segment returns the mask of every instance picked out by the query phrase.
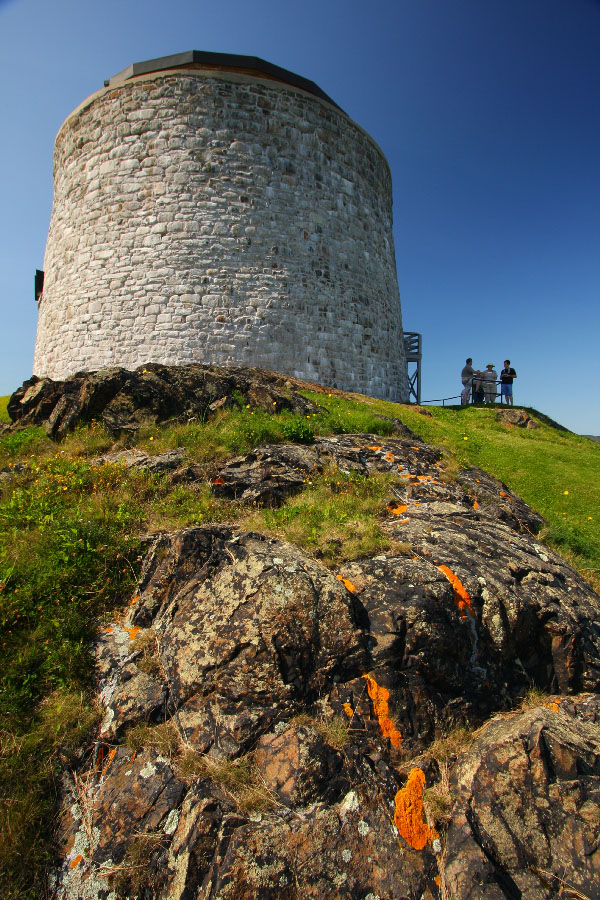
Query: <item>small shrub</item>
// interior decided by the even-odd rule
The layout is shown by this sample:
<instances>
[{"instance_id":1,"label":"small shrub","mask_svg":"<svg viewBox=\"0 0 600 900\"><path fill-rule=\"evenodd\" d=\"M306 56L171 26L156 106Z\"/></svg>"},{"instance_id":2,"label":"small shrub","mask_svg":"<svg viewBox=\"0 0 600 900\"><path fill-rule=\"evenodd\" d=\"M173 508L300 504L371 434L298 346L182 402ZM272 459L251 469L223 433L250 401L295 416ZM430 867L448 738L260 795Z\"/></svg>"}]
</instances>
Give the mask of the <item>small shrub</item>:
<instances>
[{"instance_id":1,"label":"small shrub","mask_svg":"<svg viewBox=\"0 0 600 900\"><path fill-rule=\"evenodd\" d=\"M291 420L283 422L282 428L283 436L288 441L303 444L309 444L314 442L315 438L315 433L314 429L308 420L300 417L297 417Z\"/></svg>"},{"instance_id":2,"label":"small shrub","mask_svg":"<svg viewBox=\"0 0 600 900\"><path fill-rule=\"evenodd\" d=\"M376 517L384 511L386 498L389 491L390 475L377 473L368 478L357 475L345 475L336 469L309 479L303 492L289 499L278 509L261 509L246 515L243 520L244 525L254 530L263 531L282 537L314 554L327 566L334 568L344 561L388 549L393 543L381 530Z\"/></svg>"},{"instance_id":3,"label":"small shrub","mask_svg":"<svg viewBox=\"0 0 600 900\"><path fill-rule=\"evenodd\" d=\"M447 825L451 819L452 812L454 804L454 800L449 791L445 790L439 785L435 785L425 790L424 795L424 803L428 820L432 821L439 829Z\"/></svg>"},{"instance_id":4,"label":"small shrub","mask_svg":"<svg viewBox=\"0 0 600 900\"><path fill-rule=\"evenodd\" d=\"M158 725L152 725L141 723L128 729L125 735L125 743L132 752L138 752L143 749L151 749L169 759L174 759L182 753L183 745L182 739L174 721L170 720Z\"/></svg>"},{"instance_id":5,"label":"small shrub","mask_svg":"<svg viewBox=\"0 0 600 900\"><path fill-rule=\"evenodd\" d=\"M123 900L144 895L145 889L149 887L152 877L152 870L149 864L153 855L164 850L168 846L169 840L168 836L161 832L136 833L131 835L125 855L121 864L108 872L108 879L118 899Z\"/></svg>"},{"instance_id":6,"label":"small shrub","mask_svg":"<svg viewBox=\"0 0 600 900\"><path fill-rule=\"evenodd\" d=\"M457 756L469 748L473 740L473 732L464 726L459 726L453 730L445 737L439 738L432 742L426 754L437 761L440 764L448 763L452 758Z\"/></svg>"},{"instance_id":7,"label":"small shrub","mask_svg":"<svg viewBox=\"0 0 600 900\"><path fill-rule=\"evenodd\" d=\"M317 720L315 725L316 729L326 742L335 750L340 751L344 749L350 742L349 722L341 716L335 716L330 719Z\"/></svg>"},{"instance_id":8,"label":"small shrub","mask_svg":"<svg viewBox=\"0 0 600 900\"><path fill-rule=\"evenodd\" d=\"M177 773L185 780L193 782L199 778L208 778L223 791L237 810L242 812L261 811L279 804L276 797L269 791L255 765L251 754L234 759L218 760L208 756L201 756L188 748L177 762Z\"/></svg>"},{"instance_id":9,"label":"small shrub","mask_svg":"<svg viewBox=\"0 0 600 900\"><path fill-rule=\"evenodd\" d=\"M312 728L334 749L340 751L344 749L351 741L349 723L345 717L339 716L335 716L331 719L327 719L323 717L313 716L307 713L300 713L292 718L289 723L289 727L296 726L296 727L307 726Z\"/></svg>"},{"instance_id":10,"label":"small shrub","mask_svg":"<svg viewBox=\"0 0 600 900\"><path fill-rule=\"evenodd\" d=\"M544 706L548 703L549 698L549 694L536 686L532 686L528 690L524 698L521 703L521 709L524 711L528 709Z\"/></svg>"}]
</instances>

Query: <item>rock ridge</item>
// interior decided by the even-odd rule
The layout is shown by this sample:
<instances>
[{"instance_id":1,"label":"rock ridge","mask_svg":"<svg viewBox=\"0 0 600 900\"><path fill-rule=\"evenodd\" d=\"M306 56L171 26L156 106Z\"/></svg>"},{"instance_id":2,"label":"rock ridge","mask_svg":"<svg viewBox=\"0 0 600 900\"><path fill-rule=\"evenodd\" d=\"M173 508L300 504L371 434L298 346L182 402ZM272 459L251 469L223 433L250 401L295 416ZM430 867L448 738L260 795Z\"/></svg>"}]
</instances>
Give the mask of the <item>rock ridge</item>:
<instances>
[{"instance_id":1,"label":"rock ridge","mask_svg":"<svg viewBox=\"0 0 600 900\"><path fill-rule=\"evenodd\" d=\"M504 485L474 467L447 484L440 479L441 450L400 438L344 434L309 445L270 445L226 462L211 485L216 494L277 505L305 485L307 475L334 467L366 477L381 471L395 474L393 493L381 526L410 549L351 561L334 572L284 540L226 525L197 526L155 536L145 556L139 582L125 615L100 629L95 648L99 696L105 713L90 765L78 773L65 772L60 832L62 864L57 876L57 898L115 900L119 897L219 900L262 898L491 898L548 899L560 894L593 897L599 874L600 758L600 599L574 570L537 540L542 519ZM544 692L530 708L518 709L531 686ZM463 733L464 743L444 752L444 740Z\"/></svg>"}]
</instances>

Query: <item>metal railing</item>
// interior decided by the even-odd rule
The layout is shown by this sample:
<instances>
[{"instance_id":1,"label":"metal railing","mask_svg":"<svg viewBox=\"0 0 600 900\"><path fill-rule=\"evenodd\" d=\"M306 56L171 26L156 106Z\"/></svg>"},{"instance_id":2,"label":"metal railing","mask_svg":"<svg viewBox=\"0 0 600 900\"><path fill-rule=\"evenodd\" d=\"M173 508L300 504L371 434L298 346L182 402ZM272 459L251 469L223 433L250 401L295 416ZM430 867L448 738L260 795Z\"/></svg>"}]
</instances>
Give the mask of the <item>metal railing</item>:
<instances>
[{"instance_id":1,"label":"metal railing","mask_svg":"<svg viewBox=\"0 0 600 900\"><path fill-rule=\"evenodd\" d=\"M443 407L447 401L458 399L460 402L462 399L462 392L461 394L449 396L449 397L426 400L421 401L421 405L442 403ZM486 403L486 400L479 400L475 401L473 398L473 393L474 385L471 385L469 399L469 403L464 405L471 405L475 403ZM502 396L501 392L496 392L494 395L494 404L498 397ZM493 384L502 384L498 381ZM455 406L459 404L451 404Z\"/></svg>"}]
</instances>

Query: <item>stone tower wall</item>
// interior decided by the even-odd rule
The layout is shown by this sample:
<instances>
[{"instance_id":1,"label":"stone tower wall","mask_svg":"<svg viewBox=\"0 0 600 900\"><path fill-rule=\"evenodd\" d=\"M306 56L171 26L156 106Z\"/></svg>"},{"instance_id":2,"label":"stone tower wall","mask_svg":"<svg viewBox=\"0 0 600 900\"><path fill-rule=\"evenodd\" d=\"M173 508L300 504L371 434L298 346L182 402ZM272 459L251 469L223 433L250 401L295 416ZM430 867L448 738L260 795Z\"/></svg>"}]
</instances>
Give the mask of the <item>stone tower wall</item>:
<instances>
[{"instance_id":1,"label":"stone tower wall","mask_svg":"<svg viewBox=\"0 0 600 900\"><path fill-rule=\"evenodd\" d=\"M391 180L388 165L374 141L338 108L304 91L263 78L233 73L178 70L145 75L95 93L65 121L56 139L54 162L54 201L44 263L45 284L40 306L34 365L34 374L59 379L78 371L117 365L132 369L146 362L257 365L324 384L392 399L406 400L408 393L393 242Z\"/></svg>"}]
</instances>

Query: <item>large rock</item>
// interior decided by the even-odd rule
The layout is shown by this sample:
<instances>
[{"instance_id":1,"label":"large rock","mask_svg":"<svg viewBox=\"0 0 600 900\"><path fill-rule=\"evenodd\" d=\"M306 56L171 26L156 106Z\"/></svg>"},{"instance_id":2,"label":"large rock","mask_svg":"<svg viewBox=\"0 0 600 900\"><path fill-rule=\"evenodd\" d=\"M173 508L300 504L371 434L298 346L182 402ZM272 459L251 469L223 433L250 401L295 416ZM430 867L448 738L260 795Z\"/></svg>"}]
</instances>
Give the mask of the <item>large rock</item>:
<instances>
[{"instance_id":1,"label":"large rock","mask_svg":"<svg viewBox=\"0 0 600 900\"><path fill-rule=\"evenodd\" d=\"M359 612L353 597L329 571L290 545L252 533L237 533L225 528L194 528L158 539L146 559L137 603L132 607L131 625L148 626L151 622L159 639L161 660L166 673L170 709L176 716L186 740L199 750L230 755L247 748L278 719L313 701L332 686L334 679L342 681L360 674L367 666L364 637L358 625Z\"/></svg>"},{"instance_id":2,"label":"large rock","mask_svg":"<svg viewBox=\"0 0 600 900\"><path fill-rule=\"evenodd\" d=\"M418 851L402 838L394 821L394 799L398 786L389 770L375 773L365 760L349 758L348 769L354 787L335 803L318 803L301 815L278 817L272 816L238 826L222 843L208 877L198 895L203 900L226 900L230 898L288 900L315 900L341 898L368 900L376 898L405 898L411 900L437 897L438 864L432 845Z\"/></svg>"},{"instance_id":3,"label":"large rock","mask_svg":"<svg viewBox=\"0 0 600 900\"><path fill-rule=\"evenodd\" d=\"M184 421L203 420L213 411L223 406L239 405L239 397L245 403L271 411L286 409L305 414L317 412L318 407L299 393L300 382L260 369L195 365L181 366L166 366L150 362L134 371L117 368L72 375L63 382L32 377L10 397L7 410L12 420L20 425L43 424L50 437L60 439L77 425L100 420L114 437L124 432L134 433L144 424L173 420Z\"/></svg>"},{"instance_id":4,"label":"large rock","mask_svg":"<svg viewBox=\"0 0 600 900\"><path fill-rule=\"evenodd\" d=\"M104 465L116 465L126 469L137 469L146 470L158 474L173 472L181 467L185 459L186 455L184 448L177 448L161 453L150 455L136 448L132 448L109 453L91 460L92 467L100 467Z\"/></svg>"},{"instance_id":5,"label":"large rock","mask_svg":"<svg viewBox=\"0 0 600 900\"><path fill-rule=\"evenodd\" d=\"M212 484L212 490L217 496L240 500L244 503L279 505L286 498L302 490L312 476L334 467L347 474L354 473L365 476L375 472L388 472L397 475L402 471L407 478L417 479L426 475L438 478L439 472L436 465L442 456L442 450L423 444L414 434L409 440L386 438L370 434L349 434L318 439L310 446L287 444L265 445L230 460L221 468Z\"/></svg>"},{"instance_id":6,"label":"large rock","mask_svg":"<svg viewBox=\"0 0 600 900\"><path fill-rule=\"evenodd\" d=\"M447 836L445 859L445 881L451 900L501 900L520 897L524 900L549 900L554 897L597 898L600 881L600 726L589 721L591 709L596 719L600 705L600 697L581 697L577 703L552 701L549 708L533 708L513 717L495 719L478 735L468 753L461 758L450 782L456 805Z\"/></svg>"},{"instance_id":7,"label":"large rock","mask_svg":"<svg viewBox=\"0 0 600 900\"><path fill-rule=\"evenodd\" d=\"M108 900L117 875L122 871L138 880L141 873L148 865L150 856L169 842L179 817L178 809L185 794L185 786L174 774L168 762L152 750L134 754L122 747L104 751L84 778L68 779L64 791L64 803L58 834L63 862L58 877L58 896L67 900Z\"/></svg>"},{"instance_id":8,"label":"large rock","mask_svg":"<svg viewBox=\"0 0 600 900\"><path fill-rule=\"evenodd\" d=\"M390 704L406 745L418 749L440 732L460 724L478 724L498 709L511 708L533 684L546 691L566 693L600 690L600 599L571 567L526 533L518 533L501 522L459 509L445 516L422 505L408 510L405 522L393 531L411 546L405 556L386 555L345 564L341 573L366 612L362 625L369 635L371 656L377 679L390 693ZM358 710L365 686L359 681L340 690L336 710L342 702Z\"/></svg>"}]
</instances>

